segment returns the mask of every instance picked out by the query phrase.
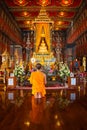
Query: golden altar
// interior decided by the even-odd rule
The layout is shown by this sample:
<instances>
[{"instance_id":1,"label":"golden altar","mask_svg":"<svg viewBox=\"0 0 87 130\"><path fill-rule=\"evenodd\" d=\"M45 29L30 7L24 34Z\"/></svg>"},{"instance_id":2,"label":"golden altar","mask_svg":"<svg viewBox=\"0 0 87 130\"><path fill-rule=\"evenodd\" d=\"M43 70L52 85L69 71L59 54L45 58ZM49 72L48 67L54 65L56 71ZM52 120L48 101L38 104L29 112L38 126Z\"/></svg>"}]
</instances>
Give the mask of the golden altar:
<instances>
[{"instance_id":1,"label":"golden altar","mask_svg":"<svg viewBox=\"0 0 87 130\"><path fill-rule=\"evenodd\" d=\"M51 44L52 44L51 33L53 22L48 16L44 7L42 7L38 16L35 20L34 22L35 32L35 48L33 54L33 56L31 58L31 62L34 64L38 62L45 66L47 65L51 65L54 64L56 59L53 54Z\"/></svg>"}]
</instances>

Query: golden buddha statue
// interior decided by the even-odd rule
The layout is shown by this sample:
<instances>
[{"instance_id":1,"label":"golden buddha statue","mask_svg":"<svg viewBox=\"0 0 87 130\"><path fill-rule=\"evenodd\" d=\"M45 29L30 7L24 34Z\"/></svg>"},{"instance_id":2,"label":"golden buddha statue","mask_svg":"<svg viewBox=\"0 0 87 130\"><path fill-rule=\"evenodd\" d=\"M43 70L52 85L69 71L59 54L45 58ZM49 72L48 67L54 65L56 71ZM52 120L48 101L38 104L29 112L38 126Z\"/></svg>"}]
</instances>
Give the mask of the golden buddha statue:
<instances>
[{"instance_id":1,"label":"golden buddha statue","mask_svg":"<svg viewBox=\"0 0 87 130\"><path fill-rule=\"evenodd\" d=\"M39 47L38 53L42 53L45 54L43 53L48 53L48 50L45 42L43 41L45 40L42 40L41 45Z\"/></svg>"}]
</instances>

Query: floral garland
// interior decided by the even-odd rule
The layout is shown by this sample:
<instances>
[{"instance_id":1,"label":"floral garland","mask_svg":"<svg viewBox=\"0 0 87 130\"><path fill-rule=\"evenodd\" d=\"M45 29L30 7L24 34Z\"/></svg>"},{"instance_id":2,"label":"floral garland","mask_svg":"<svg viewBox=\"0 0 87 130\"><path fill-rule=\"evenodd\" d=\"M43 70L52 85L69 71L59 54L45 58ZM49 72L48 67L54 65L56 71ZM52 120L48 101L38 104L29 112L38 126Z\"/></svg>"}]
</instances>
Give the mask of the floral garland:
<instances>
[{"instance_id":1,"label":"floral garland","mask_svg":"<svg viewBox=\"0 0 87 130\"><path fill-rule=\"evenodd\" d=\"M70 70L67 64L63 63L65 64L60 64L59 75L62 79L63 78L70 76Z\"/></svg>"},{"instance_id":2,"label":"floral garland","mask_svg":"<svg viewBox=\"0 0 87 130\"><path fill-rule=\"evenodd\" d=\"M17 65L16 65L14 70L14 74L16 77L20 77L24 74L24 70L23 66Z\"/></svg>"}]
</instances>

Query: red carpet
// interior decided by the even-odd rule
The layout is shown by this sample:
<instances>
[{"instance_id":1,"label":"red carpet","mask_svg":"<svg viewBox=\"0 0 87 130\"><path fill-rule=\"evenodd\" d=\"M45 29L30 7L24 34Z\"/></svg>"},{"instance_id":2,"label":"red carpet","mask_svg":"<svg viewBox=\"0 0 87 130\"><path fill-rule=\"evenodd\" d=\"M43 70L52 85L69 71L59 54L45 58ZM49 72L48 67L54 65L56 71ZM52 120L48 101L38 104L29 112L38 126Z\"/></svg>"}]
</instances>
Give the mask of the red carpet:
<instances>
[{"instance_id":1,"label":"red carpet","mask_svg":"<svg viewBox=\"0 0 87 130\"><path fill-rule=\"evenodd\" d=\"M52 87L53 86L49 87L51 86L47 87L46 86L46 90L51 90L64 89L68 89L68 85L64 86L61 86L57 84L58 85L56 85ZM32 88L33 87L25 86L26 87L22 86L24 87L19 86L13 89L17 89L21 90L19 89L26 90L31 90Z\"/></svg>"},{"instance_id":2,"label":"red carpet","mask_svg":"<svg viewBox=\"0 0 87 130\"><path fill-rule=\"evenodd\" d=\"M62 86L59 84L55 84L54 86L50 86L46 87L46 90L56 90L67 89L72 90L70 89L75 89L73 86L72 88L67 85L69 84L64 85L66 86ZM24 87L20 86L17 86L13 88L9 87L7 87L7 90L31 90L33 88L30 86L22 86Z\"/></svg>"},{"instance_id":3,"label":"red carpet","mask_svg":"<svg viewBox=\"0 0 87 130\"><path fill-rule=\"evenodd\" d=\"M46 87L47 90L51 89L49 90L54 89L67 89L69 87ZM20 89L27 90L31 90L33 88L29 87L18 87L14 89Z\"/></svg>"}]
</instances>

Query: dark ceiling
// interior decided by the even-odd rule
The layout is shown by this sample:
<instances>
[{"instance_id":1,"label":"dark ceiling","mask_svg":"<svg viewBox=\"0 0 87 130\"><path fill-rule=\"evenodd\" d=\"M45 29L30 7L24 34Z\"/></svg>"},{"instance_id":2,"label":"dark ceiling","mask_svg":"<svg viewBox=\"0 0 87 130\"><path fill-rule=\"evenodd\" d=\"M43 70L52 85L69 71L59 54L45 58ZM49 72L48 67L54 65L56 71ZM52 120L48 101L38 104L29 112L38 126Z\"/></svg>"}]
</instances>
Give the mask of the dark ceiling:
<instances>
[{"instance_id":1,"label":"dark ceiling","mask_svg":"<svg viewBox=\"0 0 87 130\"><path fill-rule=\"evenodd\" d=\"M11 13L15 18L19 26L22 31L32 30L33 28L32 24L35 19L39 14L41 8L43 5L45 9L49 18L53 21L54 21L54 30L66 30L68 28L75 17L83 1L84 0L4 0L6 4L7 5L9 10Z\"/></svg>"}]
</instances>

